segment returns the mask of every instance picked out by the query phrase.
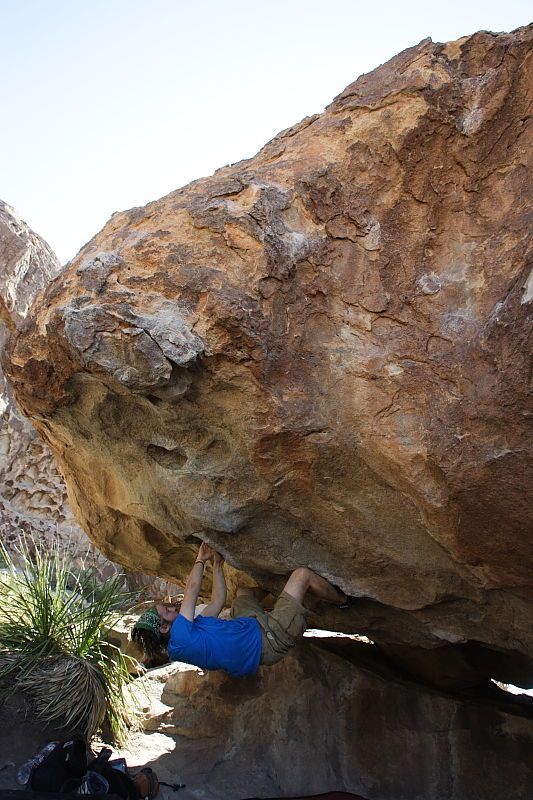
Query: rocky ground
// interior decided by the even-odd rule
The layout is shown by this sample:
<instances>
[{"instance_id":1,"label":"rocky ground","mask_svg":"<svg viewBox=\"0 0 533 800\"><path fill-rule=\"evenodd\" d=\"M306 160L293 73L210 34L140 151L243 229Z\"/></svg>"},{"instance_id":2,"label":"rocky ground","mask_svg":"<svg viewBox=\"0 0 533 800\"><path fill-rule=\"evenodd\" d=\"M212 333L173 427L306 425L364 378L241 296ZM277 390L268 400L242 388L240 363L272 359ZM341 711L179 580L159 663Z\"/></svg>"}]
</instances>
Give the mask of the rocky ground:
<instances>
[{"instance_id":1,"label":"rocky ground","mask_svg":"<svg viewBox=\"0 0 533 800\"><path fill-rule=\"evenodd\" d=\"M234 800L254 796L295 796L335 790L351 791L373 800L524 800L533 795L533 771L529 757L533 743L533 707L515 707L490 697L444 694L402 679L373 656L372 645L352 641L306 639L289 657L275 667L261 668L257 674L240 680L221 672L206 673L178 662L150 671L137 683L143 711L143 732L134 735L128 746L114 754L125 756L130 767L152 766L164 782L187 784L176 794L165 788L162 796L207 800ZM11 705L0 717L0 787L13 787L17 764L53 737ZM342 643L353 649L342 653Z\"/></svg>"}]
</instances>

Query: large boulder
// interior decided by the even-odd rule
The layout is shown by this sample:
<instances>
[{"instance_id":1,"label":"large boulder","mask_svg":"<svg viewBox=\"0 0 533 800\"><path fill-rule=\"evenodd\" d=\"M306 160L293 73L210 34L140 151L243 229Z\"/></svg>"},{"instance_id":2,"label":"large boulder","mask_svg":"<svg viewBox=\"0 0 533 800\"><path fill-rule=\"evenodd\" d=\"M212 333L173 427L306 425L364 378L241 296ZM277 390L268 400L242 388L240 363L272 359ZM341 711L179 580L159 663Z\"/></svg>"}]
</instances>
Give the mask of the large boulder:
<instances>
[{"instance_id":1,"label":"large boulder","mask_svg":"<svg viewBox=\"0 0 533 800\"><path fill-rule=\"evenodd\" d=\"M533 682L530 404L527 395L527 347L533 286L527 262L529 196L527 98L531 27L506 34L479 33L444 45L425 40L347 87L320 116L310 117L275 137L252 159L222 169L145 207L115 214L50 286L27 324L12 336L6 366L19 402L57 457L77 518L103 553L131 568L179 579L190 569L194 544L206 537L232 565L276 592L293 567L306 563L359 600L346 612L323 612L322 626L364 633L401 656L439 648L473 667L465 647L481 648L485 673L523 685Z\"/></svg>"}]
</instances>

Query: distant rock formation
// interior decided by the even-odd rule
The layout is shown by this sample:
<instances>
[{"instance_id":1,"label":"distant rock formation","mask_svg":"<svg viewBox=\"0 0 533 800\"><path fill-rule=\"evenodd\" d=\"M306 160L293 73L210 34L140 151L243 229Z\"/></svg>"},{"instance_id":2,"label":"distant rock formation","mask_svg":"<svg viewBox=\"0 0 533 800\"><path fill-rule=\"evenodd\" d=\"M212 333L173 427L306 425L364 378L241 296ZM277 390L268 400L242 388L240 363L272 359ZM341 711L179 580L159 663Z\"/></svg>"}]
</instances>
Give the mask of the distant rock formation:
<instances>
[{"instance_id":1,"label":"distant rock formation","mask_svg":"<svg viewBox=\"0 0 533 800\"><path fill-rule=\"evenodd\" d=\"M29 228L16 214L13 208L0 199L0 306L2 310L0 318L11 329L20 325L27 316L29 309L38 295L62 269L56 256L46 242Z\"/></svg>"},{"instance_id":2,"label":"distant rock formation","mask_svg":"<svg viewBox=\"0 0 533 800\"><path fill-rule=\"evenodd\" d=\"M293 567L306 563L359 600L347 612L323 612L321 626L364 633L437 681L446 676L448 660L472 670L471 646L481 649L486 670L499 679L530 686L533 681L531 407L527 392L532 281L528 262L530 177L527 116L528 63L532 30L526 27L510 34L479 33L444 45L425 40L347 87L320 116L310 117L275 137L253 158L223 169L144 207L116 214L46 291L28 324L12 335L6 367L20 403L58 459L77 518L107 556L137 570L182 577L193 562L192 545L205 536L232 564L275 592Z\"/></svg>"}]
</instances>

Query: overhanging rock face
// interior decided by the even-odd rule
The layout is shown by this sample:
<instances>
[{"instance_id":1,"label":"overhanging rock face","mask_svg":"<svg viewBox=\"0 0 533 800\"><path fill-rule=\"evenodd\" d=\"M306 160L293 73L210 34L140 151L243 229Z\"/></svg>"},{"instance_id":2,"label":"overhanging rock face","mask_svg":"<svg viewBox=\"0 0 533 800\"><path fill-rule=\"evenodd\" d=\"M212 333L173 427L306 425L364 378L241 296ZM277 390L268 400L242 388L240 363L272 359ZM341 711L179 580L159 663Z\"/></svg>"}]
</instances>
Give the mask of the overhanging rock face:
<instances>
[{"instance_id":1,"label":"overhanging rock face","mask_svg":"<svg viewBox=\"0 0 533 800\"><path fill-rule=\"evenodd\" d=\"M499 677L526 684L533 678L531 463L528 442L532 424L527 397L527 348L533 287L528 265L527 69L531 28L508 34L481 33L443 46L427 40L353 83L319 116L308 118L274 138L256 157L221 170L142 208L116 214L50 287L27 329L12 338L7 368L20 403L57 455L79 520L107 556L135 569L181 578L192 563L192 542L204 537L225 554L229 563L276 591L293 567L306 563L361 600L347 612L325 612L321 625L365 633L384 645L430 648L472 642L498 653Z\"/></svg>"}]
</instances>

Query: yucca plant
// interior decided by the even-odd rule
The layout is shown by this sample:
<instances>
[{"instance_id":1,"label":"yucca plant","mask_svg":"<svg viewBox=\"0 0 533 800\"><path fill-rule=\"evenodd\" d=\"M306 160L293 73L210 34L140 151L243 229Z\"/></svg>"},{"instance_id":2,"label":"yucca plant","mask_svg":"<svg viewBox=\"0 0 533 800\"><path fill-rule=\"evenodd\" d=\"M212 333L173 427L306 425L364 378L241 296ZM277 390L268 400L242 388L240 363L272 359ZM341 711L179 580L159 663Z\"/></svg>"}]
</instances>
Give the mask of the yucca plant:
<instances>
[{"instance_id":1,"label":"yucca plant","mask_svg":"<svg viewBox=\"0 0 533 800\"><path fill-rule=\"evenodd\" d=\"M134 661L105 639L107 632L122 610L132 602L134 596L124 588L124 575L116 575L99 584L92 570L75 570L67 549L55 545L46 550L27 539L21 539L13 556L0 541L0 554L6 565L0 575L0 693L5 695L20 688L30 697L36 712L44 721L72 732L80 732L91 738L106 722L115 741L123 742L132 719L132 696L128 689L130 680L129 667Z\"/></svg>"}]
</instances>

